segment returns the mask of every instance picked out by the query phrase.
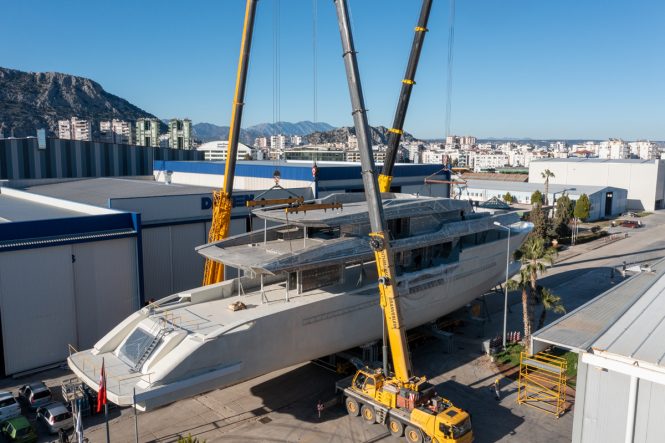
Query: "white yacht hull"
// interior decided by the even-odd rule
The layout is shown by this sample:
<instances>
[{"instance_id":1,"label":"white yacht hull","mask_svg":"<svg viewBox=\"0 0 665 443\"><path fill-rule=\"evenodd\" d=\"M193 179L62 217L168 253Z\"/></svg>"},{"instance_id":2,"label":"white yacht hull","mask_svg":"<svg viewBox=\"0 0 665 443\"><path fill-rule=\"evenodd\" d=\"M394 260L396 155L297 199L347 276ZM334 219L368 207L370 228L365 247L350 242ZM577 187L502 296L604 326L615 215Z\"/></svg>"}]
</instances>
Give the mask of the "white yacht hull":
<instances>
[{"instance_id":1,"label":"white yacht hull","mask_svg":"<svg viewBox=\"0 0 665 443\"><path fill-rule=\"evenodd\" d=\"M132 392L135 388L138 409L147 410L214 389L223 388L289 366L339 352L380 339L382 334L382 321L376 285L367 282L362 288L337 294L320 290L314 295L295 296L288 301L272 301L261 306L259 295L237 296L214 301L193 302L197 291L210 293L210 287L190 291L192 301L175 304L168 308L174 312L185 310L191 314L196 307L198 316L205 317L206 309L225 309L228 304L239 300L251 305L243 321L228 327L211 338L188 341L171 349L168 363L163 359L142 372L133 374L114 352L127 332L150 317L146 309L135 313L101 340L93 349L74 354L68 360L69 368L88 385L97 390L102 357L110 378L107 384L107 395L110 401L125 406L132 404ZM496 241L462 250L458 262L403 275L400 285L401 314L408 329L433 321L464 306L505 279L506 259L506 242ZM513 250L520 246L529 229L512 234L511 245ZM217 288L227 287L226 282Z\"/></svg>"}]
</instances>

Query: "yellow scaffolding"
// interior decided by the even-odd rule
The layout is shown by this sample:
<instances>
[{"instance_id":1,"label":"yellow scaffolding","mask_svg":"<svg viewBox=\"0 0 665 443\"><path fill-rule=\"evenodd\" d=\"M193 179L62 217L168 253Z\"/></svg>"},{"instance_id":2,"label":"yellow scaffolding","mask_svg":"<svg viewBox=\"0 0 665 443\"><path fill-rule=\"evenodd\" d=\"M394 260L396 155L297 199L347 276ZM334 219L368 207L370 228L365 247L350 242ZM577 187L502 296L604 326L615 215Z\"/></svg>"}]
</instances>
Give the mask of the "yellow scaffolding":
<instances>
[{"instance_id":1,"label":"yellow scaffolding","mask_svg":"<svg viewBox=\"0 0 665 443\"><path fill-rule=\"evenodd\" d=\"M566 381L567 361L560 357L545 353L540 353L532 355L522 352L520 358L520 367L517 398L518 404L526 404L558 417L562 415L566 408Z\"/></svg>"}]
</instances>

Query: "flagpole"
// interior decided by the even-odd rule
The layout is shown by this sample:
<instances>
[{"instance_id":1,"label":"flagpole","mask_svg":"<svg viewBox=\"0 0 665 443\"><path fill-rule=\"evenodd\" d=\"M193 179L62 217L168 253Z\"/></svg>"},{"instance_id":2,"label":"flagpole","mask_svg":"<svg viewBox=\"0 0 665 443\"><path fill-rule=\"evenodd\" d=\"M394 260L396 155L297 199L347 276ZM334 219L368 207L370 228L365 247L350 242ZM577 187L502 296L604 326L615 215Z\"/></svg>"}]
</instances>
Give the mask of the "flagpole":
<instances>
[{"instance_id":1,"label":"flagpole","mask_svg":"<svg viewBox=\"0 0 665 443\"><path fill-rule=\"evenodd\" d=\"M106 391L107 389L107 384L105 366L104 358L102 358L102 364L100 380L100 386L98 391L97 408L97 413L99 413L101 408L102 403L104 405L107 443L110 443L110 436L108 414L108 404Z\"/></svg>"},{"instance_id":2,"label":"flagpole","mask_svg":"<svg viewBox=\"0 0 665 443\"><path fill-rule=\"evenodd\" d=\"M136 405L136 399L135 386L133 389L133 407L134 411L135 427L135 433L136 443L140 443L139 442L138 419Z\"/></svg>"},{"instance_id":3,"label":"flagpole","mask_svg":"<svg viewBox=\"0 0 665 443\"><path fill-rule=\"evenodd\" d=\"M106 433L107 443L110 443L110 433L109 429L108 410L108 403L105 403L104 408L105 406L105 417L106 429Z\"/></svg>"}]
</instances>

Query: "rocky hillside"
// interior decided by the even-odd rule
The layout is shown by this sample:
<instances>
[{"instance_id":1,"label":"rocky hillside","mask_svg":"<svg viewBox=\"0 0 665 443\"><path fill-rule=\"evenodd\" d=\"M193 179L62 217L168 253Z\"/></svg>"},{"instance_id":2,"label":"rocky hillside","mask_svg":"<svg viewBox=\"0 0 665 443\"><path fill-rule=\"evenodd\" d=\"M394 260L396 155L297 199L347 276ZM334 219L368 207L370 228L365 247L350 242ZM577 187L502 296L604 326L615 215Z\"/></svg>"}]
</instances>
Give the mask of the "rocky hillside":
<instances>
[{"instance_id":1,"label":"rocky hillside","mask_svg":"<svg viewBox=\"0 0 665 443\"><path fill-rule=\"evenodd\" d=\"M327 123L321 122L302 121L297 123L283 122L258 124L241 130L240 139L241 142L252 145L255 138L268 136L276 134L293 135L299 135L304 136L319 131L327 131L335 128ZM221 140L228 140L229 126L219 126L209 123L199 123L194 125L194 130L196 137L202 141Z\"/></svg>"},{"instance_id":2,"label":"rocky hillside","mask_svg":"<svg viewBox=\"0 0 665 443\"><path fill-rule=\"evenodd\" d=\"M92 120L93 133L98 133L99 121L115 118L132 121L142 117L154 117L153 115L135 106L128 101L107 92L97 83L89 79L66 74L50 72L42 73L25 72L0 67L0 127L8 137L13 133L14 137L35 136L37 128L46 127L52 135L57 131L57 121L75 116Z\"/></svg>"},{"instance_id":3,"label":"rocky hillside","mask_svg":"<svg viewBox=\"0 0 665 443\"><path fill-rule=\"evenodd\" d=\"M336 129L324 132L316 132L307 136L308 143L312 144L335 143L342 143L347 142L349 135L355 135L355 127L342 127ZM388 128L381 126L371 127L370 126L372 142L374 145L383 144L387 144L388 140ZM409 142L414 140L414 137L410 134L405 132L402 137L402 141Z\"/></svg>"}]
</instances>

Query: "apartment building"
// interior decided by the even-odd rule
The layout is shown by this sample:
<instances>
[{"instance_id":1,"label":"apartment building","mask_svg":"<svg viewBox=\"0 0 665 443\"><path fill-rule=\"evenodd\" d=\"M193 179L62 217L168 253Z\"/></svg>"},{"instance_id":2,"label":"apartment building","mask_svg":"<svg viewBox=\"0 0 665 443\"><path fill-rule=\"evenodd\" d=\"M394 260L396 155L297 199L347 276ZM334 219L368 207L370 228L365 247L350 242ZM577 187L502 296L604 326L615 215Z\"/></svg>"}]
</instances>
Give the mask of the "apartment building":
<instances>
[{"instance_id":1,"label":"apartment building","mask_svg":"<svg viewBox=\"0 0 665 443\"><path fill-rule=\"evenodd\" d=\"M92 139L92 129L90 120L80 119L76 117L72 117L68 120L58 120L58 138L65 139L91 141Z\"/></svg>"},{"instance_id":2,"label":"apartment building","mask_svg":"<svg viewBox=\"0 0 665 443\"><path fill-rule=\"evenodd\" d=\"M266 149L270 147L269 139L266 137L256 137L254 141L254 147L258 149Z\"/></svg>"},{"instance_id":3,"label":"apartment building","mask_svg":"<svg viewBox=\"0 0 665 443\"><path fill-rule=\"evenodd\" d=\"M141 118L136 121L136 145L140 146L155 147L159 147L159 121L155 118Z\"/></svg>"},{"instance_id":4,"label":"apartment building","mask_svg":"<svg viewBox=\"0 0 665 443\"><path fill-rule=\"evenodd\" d=\"M100 121L100 140L104 142L119 144L133 144L133 127L130 122L116 119L112 119L111 121Z\"/></svg>"},{"instance_id":5,"label":"apartment building","mask_svg":"<svg viewBox=\"0 0 665 443\"><path fill-rule=\"evenodd\" d=\"M169 147L173 149L193 149L193 138L192 123L190 119L171 119L168 126L169 128Z\"/></svg>"},{"instance_id":6,"label":"apartment building","mask_svg":"<svg viewBox=\"0 0 665 443\"><path fill-rule=\"evenodd\" d=\"M290 138L282 134L278 134L270 137L270 147L271 151L282 151L290 146Z\"/></svg>"}]
</instances>

